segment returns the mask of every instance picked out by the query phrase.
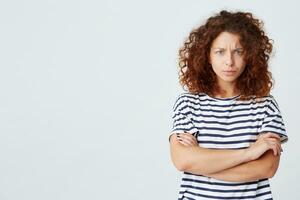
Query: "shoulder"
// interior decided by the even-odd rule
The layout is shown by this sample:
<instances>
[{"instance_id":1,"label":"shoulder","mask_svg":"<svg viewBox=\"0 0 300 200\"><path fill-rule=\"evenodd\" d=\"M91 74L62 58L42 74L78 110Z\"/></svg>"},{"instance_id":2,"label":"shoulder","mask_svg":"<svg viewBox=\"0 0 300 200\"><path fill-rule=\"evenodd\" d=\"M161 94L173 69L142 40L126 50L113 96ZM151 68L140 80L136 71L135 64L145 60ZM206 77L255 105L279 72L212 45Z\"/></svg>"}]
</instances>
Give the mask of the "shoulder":
<instances>
[{"instance_id":1,"label":"shoulder","mask_svg":"<svg viewBox=\"0 0 300 200\"><path fill-rule=\"evenodd\" d=\"M199 94L195 94L188 92L183 92L179 94L178 97L179 98L189 99L193 99L194 97L194 99L199 97Z\"/></svg>"},{"instance_id":2,"label":"shoulder","mask_svg":"<svg viewBox=\"0 0 300 200\"><path fill-rule=\"evenodd\" d=\"M271 102L275 102L275 99L273 95L269 94L269 95L259 97L257 96L252 96L250 101L264 104L270 104Z\"/></svg>"},{"instance_id":3,"label":"shoulder","mask_svg":"<svg viewBox=\"0 0 300 200\"><path fill-rule=\"evenodd\" d=\"M267 108L267 109L272 111L273 112L279 111L279 106L275 98L272 94L269 94L269 95L262 97L256 97L256 101L263 106Z\"/></svg>"},{"instance_id":4,"label":"shoulder","mask_svg":"<svg viewBox=\"0 0 300 200\"><path fill-rule=\"evenodd\" d=\"M176 102L179 101L193 100L193 99L195 100L199 98L199 94L194 94L187 92L184 92L180 93L178 96L177 94L176 101Z\"/></svg>"},{"instance_id":5,"label":"shoulder","mask_svg":"<svg viewBox=\"0 0 300 200\"><path fill-rule=\"evenodd\" d=\"M194 102L198 100L199 98L199 94L194 94L187 92L183 92L178 95L177 96L175 100L175 102L173 108L174 109L188 105L189 105Z\"/></svg>"},{"instance_id":6,"label":"shoulder","mask_svg":"<svg viewBox=\"0 0 300 200\"><path fill-rule=\"evenodd\" d=\"M269 101L270 101L269 105L269 109L274 112L276 112L274 113L280 112L279 105L275 99L276 98L272 95L269 95Z\"/></svg>"}]
</instances>

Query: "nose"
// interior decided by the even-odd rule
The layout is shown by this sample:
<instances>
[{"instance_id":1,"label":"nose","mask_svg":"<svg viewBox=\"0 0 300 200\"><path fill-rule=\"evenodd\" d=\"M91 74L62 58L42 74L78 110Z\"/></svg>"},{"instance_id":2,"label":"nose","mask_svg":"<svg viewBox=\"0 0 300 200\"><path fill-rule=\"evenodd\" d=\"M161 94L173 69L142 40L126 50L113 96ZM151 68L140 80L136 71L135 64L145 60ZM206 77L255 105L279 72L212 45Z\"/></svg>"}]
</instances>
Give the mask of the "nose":
<instances>
[{"instance_id":1,"label":"nose","mask_svg":"<svg viewBox=\"0 0 300 200\"><path fill-rule=\"evenodd\" d=\"M228 66L232 66L233 64L233 60L232 56L233 56L231 52L230 52L228 53L227 54L225 60L226 65Z\"/></svg>"}]
</instances>

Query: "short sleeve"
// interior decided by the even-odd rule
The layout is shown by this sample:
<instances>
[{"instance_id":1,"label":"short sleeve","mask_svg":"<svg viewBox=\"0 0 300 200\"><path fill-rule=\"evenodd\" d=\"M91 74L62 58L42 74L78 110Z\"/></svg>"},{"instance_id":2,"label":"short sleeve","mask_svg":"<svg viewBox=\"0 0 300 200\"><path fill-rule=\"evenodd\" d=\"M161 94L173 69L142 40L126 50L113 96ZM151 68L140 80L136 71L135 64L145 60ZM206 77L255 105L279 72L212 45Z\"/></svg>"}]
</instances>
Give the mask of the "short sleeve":
<instances>
[{"instance_id":1,"label":"short sleeve","mask_svg":"<svg viewBox=\"0 0 300 200\"><path fill-rule=\"evenodd\" d=\"M198 130L194 125L190 117L189 117L191 114L191 112L189 108L189 101L187 97L183 94L181 94L176 100L172 108L172 124L173 126L169 135L169 142L170 140L170 136L175 133L182 133L187 132L193 134L195 134Z\"/></svg>"},{"instance_id":2,"label":"short sleeve","mask_svg":"<svg viewBox=\"0 0 300 200\"><path fill-rule=\"evenodd\" d=\"M270 100L267 105L266 111L265 112L265 116L263 120L262 126L260 131L261 133L268 132L276 133L276 134L280 135L281 139L281 143L284 143L288 141L288 137L286 131L284 122L279 108L278 104L274 98L274 97L270 95Z\"/></svg>"}]
</instances>

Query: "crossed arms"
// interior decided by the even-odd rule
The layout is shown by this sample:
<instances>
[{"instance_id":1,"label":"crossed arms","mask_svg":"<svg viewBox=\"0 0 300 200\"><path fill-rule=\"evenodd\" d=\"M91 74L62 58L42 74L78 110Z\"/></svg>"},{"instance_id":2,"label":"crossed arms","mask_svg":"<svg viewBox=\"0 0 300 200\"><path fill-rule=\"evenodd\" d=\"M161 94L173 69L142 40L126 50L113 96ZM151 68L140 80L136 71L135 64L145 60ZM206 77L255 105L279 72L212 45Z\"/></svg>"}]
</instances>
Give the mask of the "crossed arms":
<instances>
[{"instance_id":1,"label":"crossed arms","mask_svg":"<svg viewBox=\"0 0 300 200\"><path fill-rule=\"evenodd\" d=\"M268 150L257 159L253 159L246 149L232 150L222 150L208 149L197 146L186 146L180 143L176 137L176 133L170 136L170 149L172 162L178 170L196 174L198 174L214 178L219 180L237 182L244 182L253 181L266 178L270 178L274 176L278 168L280 159L280 154L274 155L271 149Z\"/></svg>"}]
</instances>

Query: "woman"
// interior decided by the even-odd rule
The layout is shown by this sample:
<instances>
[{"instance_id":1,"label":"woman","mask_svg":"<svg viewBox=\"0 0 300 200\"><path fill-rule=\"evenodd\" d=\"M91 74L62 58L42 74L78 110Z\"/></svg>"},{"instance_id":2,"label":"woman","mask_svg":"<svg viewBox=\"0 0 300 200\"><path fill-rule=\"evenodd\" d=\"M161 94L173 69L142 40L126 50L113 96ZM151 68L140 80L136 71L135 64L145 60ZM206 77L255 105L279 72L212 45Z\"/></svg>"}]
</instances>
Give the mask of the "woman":
<instances>
[{"instance_id":1,"label":"woman","mask_svg":"<svg viewBox=\"0 0 300 200\"><path fill-rule=\"evenodd\" d=\"M173 128L169 137L172 162L178 170L183 172L178 199L273 199L268 179L274 176L278 167L281 153L281 144L288 140L283 120L278 105L270 92L273 85L272 77L268 69L268 62L272 47L271 40L265 35L261 21L253 17L251 13L222 11L216 15L211 17L200 27L192 31L179 52L180 82L188 91L179 95L173 107Z\"/></svg>"}]
</instances>

